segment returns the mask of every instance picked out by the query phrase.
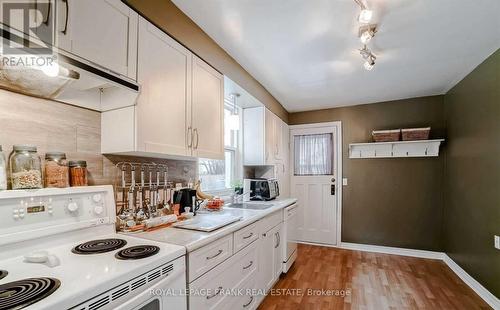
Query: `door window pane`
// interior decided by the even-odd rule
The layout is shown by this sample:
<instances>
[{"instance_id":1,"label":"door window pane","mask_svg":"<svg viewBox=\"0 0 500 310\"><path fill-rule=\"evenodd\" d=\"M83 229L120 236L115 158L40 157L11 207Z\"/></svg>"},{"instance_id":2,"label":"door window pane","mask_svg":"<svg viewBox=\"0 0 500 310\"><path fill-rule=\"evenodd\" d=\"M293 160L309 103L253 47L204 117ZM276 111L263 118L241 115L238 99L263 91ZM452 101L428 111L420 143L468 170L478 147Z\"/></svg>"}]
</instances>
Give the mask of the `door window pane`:
<instances>
[{"instance_id":1,"label":"door window pane","mask_svg":"<svg viewBox=\"0 0 500 310\"><path fill-rule=\"evenodd\" d=\"M333 175L333 136L331 132L326 134L298 135L294 136L294 175L300 176L313 175Z\"/></svg>"}]
</instances>

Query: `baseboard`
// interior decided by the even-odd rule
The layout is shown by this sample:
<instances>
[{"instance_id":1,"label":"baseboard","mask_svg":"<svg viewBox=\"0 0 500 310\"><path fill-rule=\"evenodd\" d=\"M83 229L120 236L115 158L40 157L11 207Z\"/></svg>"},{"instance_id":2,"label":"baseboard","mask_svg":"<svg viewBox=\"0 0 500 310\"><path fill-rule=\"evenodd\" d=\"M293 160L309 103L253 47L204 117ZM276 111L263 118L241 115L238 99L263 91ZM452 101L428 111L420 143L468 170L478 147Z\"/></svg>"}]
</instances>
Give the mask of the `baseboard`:
<instances>
[{"instance_id":1,"label":"baseboard","mask_svg":"<svg viewBox=\"0 0 500 310\"><path fill-rule=\"evenodd\" d=\"M400 255L405 256L422 258L443 260L445 255L443 252L439 252L431 251L410 249L393 247L373 245L361 244L354 243L342 242L340 248L361 251L389 254Z\"/></svg>"},{"instance_id":2,"label":"baseboard","mask_svg":"<svg viewBox=\"0 0 500 310\"><path fill-rule=\"evenodd\" d=\"M378 253L398 255L421 258L434 259L442 260L451 270L487 303L495 310L500 310L500 300L490 292L464 270L445 253L439 252L420 250L383 246L362 244L342 242L340 248L352 250L372 252Z\"/></svg>"},{"instance_id":3,"label":"baseboard","mask_svg":"<svg viewBox=\"0 0 500 310\"><path fill-rule=\"evenodd\" d=\"M498 310L500 309L500 300L490 292L476 280L471 276L455 262L451 259L448 255L444 254L443 260L449 268L453 270L455 274L471 288L486 302L490 305L493 309Z\"/></svg>"}]
</instances>

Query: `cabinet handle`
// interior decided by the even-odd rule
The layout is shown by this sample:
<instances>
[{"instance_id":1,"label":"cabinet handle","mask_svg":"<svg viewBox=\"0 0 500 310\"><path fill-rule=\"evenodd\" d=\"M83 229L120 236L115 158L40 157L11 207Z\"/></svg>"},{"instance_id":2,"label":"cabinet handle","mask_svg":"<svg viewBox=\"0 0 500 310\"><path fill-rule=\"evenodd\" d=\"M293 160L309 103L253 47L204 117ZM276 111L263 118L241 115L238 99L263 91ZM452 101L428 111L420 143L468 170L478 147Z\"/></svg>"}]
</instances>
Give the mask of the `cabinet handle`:
<instances>
[{"instance_id":1,"label":"cabinet handle","mask_svg":"<svg viewBox=\"0 0 500 310\"><path fill-rule=\"evenodd\" d=\"M193 133L197 134L195 135L196 137L196 144L194 145L194 149L197 149L198 147L199 141L199 137L198 130L196 127L193 131Z\"/></svg>"},{"instance_id":2,"label":"cabinet handle","mask_svg":"<svg viewBox=\"0 0 500 310\"><path fill-rule=\"evenodd\" d=\"M252 296L250 296L250 301L246 304L243 305L243 308L245 308L249 306L253 301L254 297Z\"/></svg>"},{"instance_id":3,"label":"cabinet handle","mask_svg":"<svg viewBox=\"0 0 500 310\"><path fill-rule=\"evenodd\" d=\"M49 19L51 12L51 10L52 0L49 0L48 5L47 14L46 18L43 22L44 24L48 26L49 24Z\"/></svg>"},{"instance_id":4,"label":"cabinet handle","mask_svg":"<svg viewBox=\"0 0 500 310\"><path fill-rule=\"evenodd\" d=\"M193 139L192 132L192 128L193 127L189 126L187 132L187 144L188 148L191 148L192 146Z\"/></svg>"},{"instance_id":5,"label":"cabinet handle","mask_svg":"<svg viewBox=\"0 0 500 310\"><path fill-rule=\"evenodd\" d=\"M68 25L69 15L69 0L62 0L63 3L65 3L66 11L65 25L64 28L61 32L65 35L67 34Z\"/></svg>"},{"instance_id":6,"label":"cabinet handle","mask_svg":"<svg viewBox=\"0 0 500 310\"><path fill-rule=\"evenodd\" d=\"M243 239L247 239L253 236L253 232L252 232L248 235L243 237Z\"/></svg>"},{"instance_id":7,"label":"cabinet handle","mask_svg":"<svg viewBox=\"0 0 500 310\"><path fill-rule=\"evenodd\" d=\"M218 295L219 295L219 294L222 290L222 286L219 286L215 293L212 295L210 295L206 296L207 301L208 300Z\"/></svg>"},{"instance_id":8,"label":"cabinet handle","mask_svg":"<svg viewBox=\"0 0 500 310\"><path fill-rule=\"evenodd\" d=\"M250 261L249 265L244 267L243 266L243 270L245 270L249 268L253 265L253 261Z\"/></svg>"},{"instance_id":9,"label":"cabinet handle","mask_svg":"<svg viewBox=\"0 0 500 310\"><path fill-rule=\"evenodd\" d=\"M275 248L278 248L280 244L280 236L279 232L276 232L275 237L276 235L277 241L277 245L276 243Z\"/></svg>"},{"instance_id":10,"label":"cabinet handle","mask_svg":"<svg viewBox=\"0 0 500 310\"><path fill-rule=\"evenodd\" d=\"M212 256L207 256L206 259L209 260L214 258L218 256L223 253L223 250L219 249L217 254L216 254Z\"/></svg>"}]
</instances>

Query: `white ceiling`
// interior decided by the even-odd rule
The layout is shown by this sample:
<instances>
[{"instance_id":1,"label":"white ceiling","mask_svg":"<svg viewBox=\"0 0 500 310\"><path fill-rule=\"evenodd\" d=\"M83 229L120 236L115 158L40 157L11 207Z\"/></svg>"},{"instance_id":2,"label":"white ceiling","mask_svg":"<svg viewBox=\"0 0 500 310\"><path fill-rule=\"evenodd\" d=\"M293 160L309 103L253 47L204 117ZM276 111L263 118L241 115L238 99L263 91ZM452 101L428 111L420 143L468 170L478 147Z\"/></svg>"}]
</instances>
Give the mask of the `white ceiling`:
<instances>
[{"instance_id":1,"label":"white ceiling","mask_svg":"<svg viewBox=\"0 0 500 310\"><path fill-rule=\"evenodd\" d=\"M378 57L376 67L371 71L364 70L362 60L357 50L361 45L357 37L357 15L360 9L351 0L172 0L176 5L192 19L266 88L289 112L344 106L445 93L479 64L500 47L500 0L367 0L369 7L374 10L374 21L379 24L379 31L369 46Z\"/></svg>"}]
</instances>

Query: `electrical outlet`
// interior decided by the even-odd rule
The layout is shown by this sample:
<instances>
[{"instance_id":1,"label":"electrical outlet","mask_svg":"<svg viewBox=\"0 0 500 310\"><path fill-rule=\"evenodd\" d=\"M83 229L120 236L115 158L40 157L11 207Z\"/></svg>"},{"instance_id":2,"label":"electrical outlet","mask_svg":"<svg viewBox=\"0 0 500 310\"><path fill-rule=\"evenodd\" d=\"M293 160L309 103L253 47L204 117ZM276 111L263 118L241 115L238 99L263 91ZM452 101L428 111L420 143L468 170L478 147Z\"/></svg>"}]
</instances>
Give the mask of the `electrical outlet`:
<instances>
[{"instance_id":1,"label":"electrical outlet","mask_svg":"<svg viewBox=\"0 0 500 310\"><path fill-rule=\"evenodd\" d=\"M494 238L494 244L495 248L500 250L500 236L495 235Z\"/></svg>"},{"instance_id":2,"label":"electrical outlet","mask_svg":"<svg viewBox=\"0 0 500 310\"><path fill-rule=\"evenodd\" d=\"M342 184L343 186L347 186L348 184L348 179L347 178L343 178L342 180Z\"/></svg>"}]
</instances>

